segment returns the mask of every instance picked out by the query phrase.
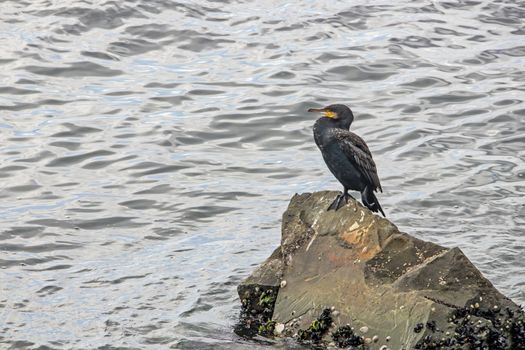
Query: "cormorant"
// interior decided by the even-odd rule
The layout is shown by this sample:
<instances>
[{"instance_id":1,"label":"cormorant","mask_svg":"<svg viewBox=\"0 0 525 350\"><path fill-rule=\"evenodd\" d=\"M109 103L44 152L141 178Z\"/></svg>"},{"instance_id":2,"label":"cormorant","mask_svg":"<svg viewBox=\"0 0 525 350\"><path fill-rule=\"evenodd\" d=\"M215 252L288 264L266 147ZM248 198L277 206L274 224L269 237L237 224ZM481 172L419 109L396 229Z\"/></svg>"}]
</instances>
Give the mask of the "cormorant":
<instances>
[{"instance_id":1,"label":"cormorant","mask_svg":"<svg viewBox=\"0 0 525 350\"><path fill-rule=\"evenodd\" d=\"M354 118L352 111L346 105L335 104L319 109L309 109L308 112L322 112L323 116L315 122L313 130L315 142L320 150L326 164L331 172L344 187L342 194L338 195L334 201L326 210L337 210L347 203L350 196L347 190L353 190L361 192L361 199L364 205L374 212L381 212L385 216L381 206L374 193L378 189L382 191L375 164L370 151L363 139L349 130Z\"/></svg>"}]
</instances>

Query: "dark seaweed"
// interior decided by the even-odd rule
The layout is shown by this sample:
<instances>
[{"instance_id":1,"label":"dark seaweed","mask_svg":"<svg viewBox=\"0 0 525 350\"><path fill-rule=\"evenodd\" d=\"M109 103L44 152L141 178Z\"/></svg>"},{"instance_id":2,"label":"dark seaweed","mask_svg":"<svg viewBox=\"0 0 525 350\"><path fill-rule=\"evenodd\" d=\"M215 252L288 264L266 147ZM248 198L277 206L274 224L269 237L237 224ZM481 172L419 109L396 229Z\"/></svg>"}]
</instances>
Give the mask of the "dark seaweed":
<instances>
[{"instance_id":1,"label":"dark seaweed","mask_svg":"<svg viewBox=\"0 0 525 350\"><path fill-rule=\"evenodd\" d=\"M257 335L267 336L273 336L275 323L272 319L275 302L278 290L278 287L270 286L264 286L260 285L256 287L241 287L244 289L240 293L243 297L241 301L242 303L239 321L234 330L239 336L251 338Z\"/></svg>"},{"instance_id":2,"label":"dark seaweed","mask_svg":"<svg viewBox=\"0 0 525 350\"><path fill-rule=\"evenodd\" d=\"M338 347L342 348L346 348L352 346L358 346L364 344L364 340L362 337L355 334L352 329L348 324L344 326L340 327L332 333L332 338Z\"/></svg>"},{"instance_id":3,"label":"dark seaweed","mask_svg":"<svg viewBox=\"0 0 525 350\"><path fill-rule=\"evenodd\" d=\"M525 315L522 309L514 310L507 308L503 311L496 308L484 309L483 308L457 308L450 316L449 321L455 325L453 335L449 337L433 337L429 335L426 336L416 344L415 349L422 350L431 350L465 348L471 350L525 350ZM417 324L413 331L419 333L422 329L422 324ZM435 332L435 322L429 326L430 321L426 327Z\"/></svg>"},{"instance_id":4,"label":"dark seaweed","mask_svg":"<svg viewBox=\"0 0 525 350\"><path fill-rule=\"evenodd\" d=\"M299 341L304 342L311 342L316 344L320 342L323 336L329 329L333 322L331 314L331 310L327 308L328 309L324 309L320 316L312 322L308 329L304 330L299 330L297 336Z\"/></svg>"},{"instance_id":5,"label":"dark seaweed","mask_svg":"<svg viewBox=\"0 0 525 350\"><path fill-rule=\"evenodd\" d=\"M418 323L414 328L414 332L416 333L420 333L423 329L424 328L424 324L422 323Z\"/></svg>"}]
</instances>

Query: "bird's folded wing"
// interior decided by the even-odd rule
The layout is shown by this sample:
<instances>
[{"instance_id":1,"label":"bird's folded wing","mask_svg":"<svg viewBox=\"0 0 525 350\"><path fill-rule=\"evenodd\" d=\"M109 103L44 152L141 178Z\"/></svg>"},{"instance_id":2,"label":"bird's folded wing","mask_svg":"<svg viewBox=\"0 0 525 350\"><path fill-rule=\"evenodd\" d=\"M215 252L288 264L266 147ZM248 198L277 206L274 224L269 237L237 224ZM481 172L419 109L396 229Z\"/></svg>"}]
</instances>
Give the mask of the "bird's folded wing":
<instances>
[{"instance_id":1,"label":"bird's folded wing","mask_svg":"<svg viewBox=\"0 0 525 350\"><path fill-rule=\"evenodd\" d=\"M356 165L356 167L372 186L373 190L379 189L382 193L382 190L378 176L376 166L371 153L365 142L357 135L347 131L343 133L338 133L336 136L337 141L343 152L350 161Z\"/></svg>"}]
</instances>

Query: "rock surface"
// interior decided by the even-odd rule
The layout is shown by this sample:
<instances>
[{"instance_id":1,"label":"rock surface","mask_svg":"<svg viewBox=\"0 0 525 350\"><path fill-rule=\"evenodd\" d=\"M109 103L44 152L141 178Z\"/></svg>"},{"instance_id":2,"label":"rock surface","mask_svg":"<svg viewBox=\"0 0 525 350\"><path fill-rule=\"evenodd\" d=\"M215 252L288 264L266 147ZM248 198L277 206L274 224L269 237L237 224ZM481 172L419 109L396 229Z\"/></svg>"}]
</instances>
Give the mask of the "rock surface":
<instances>
[{"instance_id":1,"label":"rock surface","mask_svg":"<svg viewBox=\"0 0 525 350\"><path fill-rule=\"evenodd\" d=\"M325 210L337 195L336 191L294 195L283 217L281 246L237 288L242 303L241 324L245 332L270 336L277 333L282 336L294 336L300 341L312 342L327 347L380 349L525 349L525 334L522 310L509 299L502 295L475 267L458 248L448 249L401 232L389 221L374 214L354 200L336 212ZM273 329L278 324L278 333Z\"/></svg>"}]
</instances>

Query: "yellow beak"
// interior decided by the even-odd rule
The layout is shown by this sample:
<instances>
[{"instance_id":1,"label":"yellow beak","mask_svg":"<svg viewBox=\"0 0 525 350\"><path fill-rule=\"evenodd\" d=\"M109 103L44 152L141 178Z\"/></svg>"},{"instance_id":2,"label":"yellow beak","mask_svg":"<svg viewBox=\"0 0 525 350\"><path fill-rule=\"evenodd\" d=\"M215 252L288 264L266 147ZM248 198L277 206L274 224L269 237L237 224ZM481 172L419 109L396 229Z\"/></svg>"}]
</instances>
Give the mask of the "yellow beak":
<instances>
[{"instance_id":1,"label":"yellow beak","mask_svg":"<svg viewBox=\"0 0 525 350\"><path fill-rule=\"evenodd\" d=\"M316 109L312 108L307 110L309 111L307 112L322 112L323 114L323 116L330 118L337 118L337 113L334 112L326 109L324 108L320 109Z\"/></svg>"}]
</instances>

